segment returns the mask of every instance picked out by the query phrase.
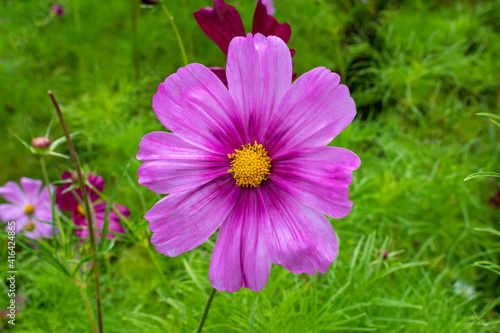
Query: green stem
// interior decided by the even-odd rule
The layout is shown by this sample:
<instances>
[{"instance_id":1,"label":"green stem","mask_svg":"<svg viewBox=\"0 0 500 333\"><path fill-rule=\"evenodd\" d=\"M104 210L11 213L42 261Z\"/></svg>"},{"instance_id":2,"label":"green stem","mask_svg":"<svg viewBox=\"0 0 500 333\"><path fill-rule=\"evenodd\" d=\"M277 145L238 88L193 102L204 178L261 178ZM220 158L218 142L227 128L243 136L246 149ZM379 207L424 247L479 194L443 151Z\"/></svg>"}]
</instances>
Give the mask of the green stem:
<instances>
[{"instance_id":1,"label":"green stem","mask_svg":"<svg viewBox=\"0 0 500 333\"><path fill-rule=\"evenodd\" d=\"M92 308L87 296L86 291L86 285L78 280L78 277L75 281L77 285L83 300L89 319L92 329L93 332L96 333L97 329L95 325L95 320L92 312Z\"/></svg>"},{"instance_id":2,"label":"green stem","mask_svg":"<svg viewBox=\"0 0 500 333\"><path fill-rule=\"evenodd\" d=\"M55 219L57 222L62 240L62 244L65 244L65 234L60 220L55 212L55 202L53 193L51 191L49 179L45 161L45 156L41 154L40 158L40 162L43 176L45 185L46 185L51 201L51 205L52 215ZM56 239L55 234L55 228L53 228L53 238Z\"/></svg>"},{"instance_id":3,"label":"green stem","mask_svg":"<svg viewBox=\"0 0 500 333\"><path fill-rule=\"evenodd\" d=\"M170 287L166 278L159 264L150 248L148 243L146 246L146 250L159 274L164 283L167 287L170 295L173 296L173 291ZM109 199L101 192L90 183L86 183L94 192L98 194L99 198L105 202ZM118 209L117 210L113 205L112 208L126 225L131 231L131 226L130 221L121 214ZM132 238L133 236L138 243L142 240L138 236L132 233Z\"/></svg>"},{"instance_id":4,"label":"green stem","mask_svg":"<svg viewBox=\"0 0 500 333\"><path fill-rule=\"evenodd\" d=\"M93 226L94 221L87 194L83 176L73 144L60 108L54 96L51 91L47 91L53 103L59 118L62 128L64 132L71 155L76 171L85 207L86 216L88 216L88 223L93 263L94 277L95 281L96 297L99 332L103 333L103 322L101 302L101 297L99 281L99 277L97 257L95 242L95 238Z\"/></svg>"},{"instance_id":5,"label":"green stem","mask_svg":"<svg viewBox=\"0 0 500 333\"><path fill-rule=\"evenodd\" d=\"M198 333L202 332L203 327L205 322L208 315L209 310L215 294L217 290L214 287L211 292L207 301L203 315L201 319L198 327L197 332Z\"/></svg>"},{"instance_id":6,"label":"green stem","mask_svg":"<svg viewBox=\"0 0 500 333\"><path fill-rule=\"evenodd\" d=\"M140 71L139 65L138 46L138 39L137 16L137 10L138 4L137 0L131 0L131 14L132 36L132 53L134 72L134 78L136 82L139 81Z\"/></svg>"},{"instance_id":7,"label":"green stem","mask_svg":"<svg viewBox=\"0 0 500 333\"><path fill-rule=\"evenodd\" d=\"M164 1L162 1L161 4L163 10L169 19L170 22L176 36L180 49L184 64L184 65L188 65L188 61L182 39L180 35L176 25L173 17L165 6Z\"/></svg>"}]
</instances>

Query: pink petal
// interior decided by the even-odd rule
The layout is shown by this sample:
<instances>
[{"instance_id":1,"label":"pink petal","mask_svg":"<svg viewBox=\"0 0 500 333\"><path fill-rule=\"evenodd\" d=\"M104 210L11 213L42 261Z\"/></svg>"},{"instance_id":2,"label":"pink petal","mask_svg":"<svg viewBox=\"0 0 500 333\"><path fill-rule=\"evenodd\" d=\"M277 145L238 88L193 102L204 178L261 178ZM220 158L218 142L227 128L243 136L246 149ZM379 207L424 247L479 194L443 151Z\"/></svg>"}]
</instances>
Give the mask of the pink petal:
<instances>
[{"instance_id":1,"label":"pink petal","mask_svg":"<svg viewBox=\"0 0 500 333\"><path fill-rule=\"evenodd\" d=\"M18 184L12 181L8 181L4 186L0 187L0 196L2 196L5 200L14 204L23 205L23 206L29 203L27 198L25 194L21 189Z\"/></svg>"},{"instance_id":2,"label":"pink petal","mask_svg":"<svg viewBox=\"0 0 500 333\"><path fill-rule=\"evenodd\" d=\"M291 29L289 24L287 23L280 24L273 16L275 10L270 0L264 1L259 0L257 3L256 8L253 19L253 23L252 32L254 35L260 33L267 37L268 36L276 36L282 39L285 43L289 42L291 35Z\"/></svg>"},{"instance_id":3,"label":"pink petal","mask_svg":"<svg viewBox=\"0 0 500 333\"><path fill-rule=\"evenodd\" d=\"M272 233L270 227L270 218L266 211L266 207L259 189L242 189L239 198L235 207L221 226L212 256L209 273L211 285L218 290L235 292L243 286L254 291L261 291L266 284L271 270L271 260L270 253L272 242Z\"/></svg>"},{"instance_id":4,"label":"pink petal","mask_svg":"<svg viewBox=\"0 0 500 333\"><path fill-rule=\"evenodd\" d=\"M185 141L206 150L222 155L232 153L233 149L240 146L245 133L239 112L227 89L212 71L200 64L191 64L180 69L176 73L171 75L160 85L156 94L153 98L153 108L159 120L170 130Z\"/></svg>"},{"instance_id":5,"label":"pink petal","mask_svg":"<svg viewBox=\"0 0 500 333\"><path fill-rule=\"evenodd\" d=\"M100 192L102 193L106 186L106 184L104 180L101 176L91 173L89 173L87 177L87 181L96 189ZM99 194L92 189L87 185L86 186L86 190L87 192L90 196L91 201L93 202L99 199ZM81 196L81 191L78 187L77 193Z\"/></svg>"},{"instance_id":6,"label":"pink petal","mask_svg":"<svg viewBox=\"0 0 500 333\"><path fill-rule=\"evenodd\" d=\"M36 202L34 204L34 216L38 219L44 221L51 222L53 221L52 212L52 203L47 187L43 187L43 188L38 197ZM51 193L54 194L54 187L51 183ZM56 211L57 213L57 206Z\"/></svg>"},{"instance_id":7,"label":"pink petal","mask_svg":"<svg viewBox=\"0 0 500 333\"><path fill-rule=\"evenodd\" d=\"M270 118L277 108L281 99L291 84L292 72L292 64L289 50L282 40L273 36L265 37L260 34L253 36L249 33L247 38L234 38L230 45L226 71L230 93L242 114L244 124L248 130L248 136L238 145L252 143L256 140L261 143Z\"/></svg>"},{"instance_id":8,"label":"pink petal","mask_svg":"<svg viewBox=\"0 0 500 333\"><path fill-rule=\"evenodd\" d=\"M174 193L162 199L150 209L144 217L149 221L150 228L154 233L151 241L156 247L157 251L168 256L176 256L198 246L204 242L213 234L226 218L233 208L238 198L240 189L234 182L230 175L226 175L198 188L180 193Z\"/></svg>"},{"instance_id":9,"label":"pink petal","mask_svg":"<svg viewBox=\"0 0 500 333\"><path fill-rule=\"evenodd\" d=\"M72 191L68 191L64 193L62 192L66 189L63 183L63 187L57 187L56 190L56 197L55 201L59 208L65 211L75 211L79 203L73 194Z\"/></svg>"},{"instance_id":10,"label":"pink petal","mask_svg":"<svg viewBox=\"0 0 500 333\"><path fill-rule=\"evenodd\" d=\"M111 209L109 213L108 233L106 234L106 238L114 238L117 236L109 232L121 233L125 233L124 229L120 222L121 220L118 214L112 209ZM97 229L103 230L105 217L106 202L101 202L93 206L94 207L97 223ZM115 204L112 205L119 210L123 216L128 219L130 213L127 207ZM102 232L97 232L99 240L102 236ZM88 230L87 233L88 236Z\"/></svg>"},{"instance_id":11,"label":"pink petal","mask_svg":"<svg viewBox=\"0 0 500 333\"><path fill-rule=\"evenodd\" d=\"M68 181L71 179L71 171L64 171L61 178L64 182L61 187L56 187L56 203L62 210L69 211L74 211L77 207L79 203L74 193L76 193L81 199L82 197L81 188L80 190L79 184L74 184ZM102 177L92 173L89 173L87 177L87 181L96 189L101 192L105 189L106 185ZM85 185L87 193L92 203L93 202L99 199L99 194L93 189L89 186ZM73 185L75 190L66 190Z\"/></svg>"},{"instance_id":12,"label":"pink petal","mask_svg":"<svg viewBox=\"0 0 500 333\"><path fill-rule=\"evenodd\" d=\"M274 15L276 11L272 0L264 0L260 1L260 0L257 2L262 2L262 4L266 7L267 11L267 14L272 15Z\"/></svg>"},{"instance_id":13,"label":"pink petal","mask_svg":"<svg viewBox=\"0 0 500 333\"><path fill-rule=\"evenodd\" d=\"M93 209L95 216L94 229L100 231L96 231L95 233L99 242L101 238L102 234L101 230L103 230L105 218L106 202L103 201L93 205ZM120 218L118 214L112 209L109 213L108 233L106 234L106 238L114 238L117 236L110 232L121 233L125 233L124 229L120 223ZM77 237L81 238L85 238L89 236L88 224L88 220L83 216L76 212L74 212L72 218L77 226L86 228L79 228L75 230ZM112 205L118 209L125 218L129 217L130 213L127 207L115 204Z\"/></svg>"},{"instance_id":14,"label":"pink petal","mask_svg":"<svg viewBox=\"0 0 500 333\"><path fill-rule=\"evenodd\" d=\"M15 221L21 217L26 215L24 211L24 210L23 206L10 204L6 203L7 204L0 204L0 221L6 222Z\"/></svg>"},{"instance_id":15,"label":"pink petal","mask_svg":"<svg viewBox=\"0 0 500 333\"><path fill-rule=\"evenodd\" d=\"M15 228L16 234L18 234L22 232L26 224L30 221L30 217L28 215L24 214L13 220L14 222L15 220ZM6 231L9 231L9 229L6 229Z\"/></svg>"},{"instance_id":16,"label":"pink petal","mask_svg":"<svg viewBox=\"0 0 500 333\"><path fill-rule=\"evenodd\" d=\"M152 132L143 137L139 145L140 149L137 155L137 159L145 162L139 169L138 173L139 177L139 184L143 185L153 191L164 194L176 191L182 191L202 185L218 177L225 175L230 167L230 159L226 156L215 154L192 145L184 141L174 134L165 132Z\"/></svg>"},{"instance_id":17,"label":"pink petal","mask_svg":"<svg viewBox=\"0 0 500 333\"><path fill-rule=\"evenodd\" d=\"M287 91L269 124L266 141L269 154L272 158L276 158L286 150L301 147L325 146L349 124L356 114L355 103L349 95L349 89L343 85L339 85L340 77L326 68L316 68L298 78Z\"/></svg>"},{"instance_id":18,"label":"pink petal","mask_svg":"<svg viewBox=\"0 0 500 333\"><path fill-rule=\"evenodd\" d=\"M81 215L77 212L75 210L72 215L72 219L76 226L79 227L88 227L88 223L85 217ZM82 238L88 237L89 233L87 228L78 228L74 230L77 237Z\"/></svg>"},{"instance_id":19,"label":"pink petal","mask_svg":"<svg viewBox=\"0 0 500 333\"><path fill-rule=\"evenodd\" d=\"M342 218L351 212L352 202L347 199L349 194L348 187L352 181L352 171L358 168L361 160L352 152L343 148L329 147L318 147L289 152L278 160L273 160L271 180L297 200L334 218Z\"/></svg>"},{"instance_id":20,"label":"pink petal","mask_svg":"<svg viewBox=\"0 0 500 333\"><path fill-rule=\"evenodd\" d=\"M330 223L323 214L316 210L310 208L297 201L291 196L271 183L264 183L260 188L270 216L273 233L273 239L272 260L274 264L281 265L286 269L296 274L303 273L314 275L317 270L322 273L326 272L328 267L338 255L338 243L332 227Z\"/></svg>"},{"instance_id":21,"label":"pink petal","mask_svg":"<svg viewBox=\"0 0 500 333\"><path fill-rule=\"evenodd\" d=\"M37 180L24 177L22 177L20 181L25 194L28 200L31 205L34 205L37 200L40 191L43 185L43 181L41 180Z\"/></svg>"},{"instance_id":22,"label":"pink petal","mask_svg":"<svg viewBox=\"0 0 500 333\"><path fill-rule=\"evenodd\" d=\"M61 186L56 187L56 191L55 200L60 209L67 211L75 211L78 205L79 204L72 191L66 190L73 184L70 182L64 182ZM68 181L71 177L71 172L67 171L64 171L61 178L64 181Z\"/></svg>"},{"instance_id":23,"label":"pink petal","mask_svg":"<svg viewBox=\"0 0 500 333\"><path fill-rule=\"evenodd\" d=\"M213 4L214 9L209 7L201 9L193 14L200 27L211 40L215 42L220 49L227 55L230 41L237 36L245 36L245 30L240 16L237 10L233 7L225 3L221 0L214 0Z\"/></svg>"},{"instance_id":24,"label":"pink petal","mask_svg":"<svg viewBox=\"0 0 500 333\"><path fill-rule=\"evenodd\" d=\"M36 221L32 221L35 223L35 229L32 231L24 231L24 235L29 238L34 239L39 239L43 237L46 238L51 238L53 235L53 231L54 225L51 223L45 223ZM59 231L56 227L56 235Z\"/></svg>"}]
</instances>

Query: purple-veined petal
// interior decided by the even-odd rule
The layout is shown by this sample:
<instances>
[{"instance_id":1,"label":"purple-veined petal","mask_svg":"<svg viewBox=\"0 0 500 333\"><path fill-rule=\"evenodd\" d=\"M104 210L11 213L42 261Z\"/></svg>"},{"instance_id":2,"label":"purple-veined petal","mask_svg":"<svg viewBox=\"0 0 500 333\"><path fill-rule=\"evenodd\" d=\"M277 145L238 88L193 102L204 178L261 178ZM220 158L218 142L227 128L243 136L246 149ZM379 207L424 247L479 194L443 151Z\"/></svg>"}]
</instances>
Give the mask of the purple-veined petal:
<instances>
[{"instance_id":1,"label":"purple-veined petal","mask_svg":"<svg viewBox=\"0 0 500 333\"><path fill-rule=\"evenodd\" d=\"M289 24L287 23L280 24L273 16L272 9L274 9L271 1L263 1L259 0L257 3L256 8L253 19L253 23L252 32L254 35L260 33L267 37L268 36L276 36L282 39L285 43L289 42L291 35L291 29ZM271 8L268 7L269 4L264 4L267 2L271 2Z\"/></svg>"},{"instance_id":2,"label":"purple-veined petal","mask_svg":"<svg viewBox=\"0 0 500 333\"><path fill-rule=\"evenodd\" d=\"M238 12L234 7L227 4L222 0L214 0L213 4L214 8L213 9L209 7L203 8L193 14L200 27L211 40L227 55L230 42L235 36L245 36L245 30L240 16Z\"/></svg>"},{"instance_id":3,"label":"purple-veined petal","mask_svg":"<svg viewBox=\"0 0 500 333\"><path fill-rule=\"evenodd\" d=\"M176 73L169 76L164 83L160 84L157 92L153 98L153 108L158 118L162 124L182 139L187 142L204 149L218 154L225 155L232 153L232 150L241 145L242 139L245 135L245 128L242 123L240 114L227 89L212 71L200 64L191 64L180 69Z\"/></svg>"},{"instance_id":4,"label":"purple-veined petal","mask_svg":"<svg viewBox=\"0 0 500 333\"><path fill-rule=\"evenodd\" d=\"M349 89L344 85L339 85L340 77L326 68L316 68L299 77L287 91L269 124L264 145L273 159L288 150L301 147L325 146L351 122L356 113L355 103L349 95Z\"/></svg>"},{"instance_id":5,"label":"purple-veined petal","mask_svg":"<svg viewBox=\"0 0 500 333\"><path fill-rule=\"evenodd\" d=\"M211 260L209 273L211 285L218 290L235 292L243 286L254 291L259 291L266 285L271 269L271 258L270 253L272 242L272 233L270 227L270 218L266 211L266 207L259 189L250 189L246 188L241 190L240 196L234 208L222 225L219 232Z\"/></svg>"},{"instance_id":6,"label":"purple-veined petal","mask_svg":"<svg viewBox=\"0 0 500 333\"><path fill-rule=\"evenodd\" d=\"M230 175L226 175L194 189L179 193L173 193L159 201L146 213L145 217L149 222L150 228L154 233L151 240L156 247L157 251L168 256L175 256L192 249L203 243L216 231L232 210L239 196L240 188L236 186Z\"/></svg>"},{"instance_id":7,"label":"purple-veined petal","mask_svg":"<svg viewBox=\"0 0 500 333\"><path fill-rule=\"evenodd\" d=\"M0 221L7 222L14 221L27 214L25 214L23 206L5 203L6 204L0 204Z\"/></svg>"},{"instance_id":8,"label":"purple-veined petal","mask_svg":"<svg viewBox=\"0 0 500 333\"><path fill-rule=\"evenodd\" d=\"M348 200L349 193L348 188L352 181L352 171L357 169L360 164L360 158L347 149L332 147L319 147L298 150L289 152L278 160L273 160L271 181L279 186L297 200L334 218L343 218L351 211L352 202Z\"/></svg>"},{"instance_id":9,"label":"purple-veined petal","mask_svg":"<svg viewBox=\"0 0 500 333\"><path fill-rule=\"evenodd\" d=\"M338 252L338 242L331 224L323 214L297 201L291 196L270 182L262 183L260 188L270 216L273 235L272 262L296 274L303 273L314 275L317 270L322 273L326 273L328 266L336 259Z\"/></svg>"},{"instance_id":10,"label":"purple-veined petal","mask_svg":"<svg viewBox=\"0 0 500 333\"><path fill-rule=\"evenodd\" d=\"M230 159L226 156L215 154L192 145L186 142L174 134L165 132L152 132L143 137L139 145L140 149L137 155L137 159L144 162L139 169L138 173L139 177L139 184L143 185L155 192L164 194L176 191L184 191L204 184L218 177L225 175L230 167Z\"/></svg>"},{"instance_id":11,"label":"purple-veined petal","mask_svg":"<svg viewBox=\"0 0 500 333\"><path fill-rule=\"evenodd\" d=\"M228 85L226 73L226 69L222 67L209 67L209 68L222 82L227 88Z\"/></svg>"},{"instance_id":12,"label":"purple-veined petal","mask_svg":"<svg viewBox=\"0 0 500 333\"><path fill-rule=\"evenodd\" d=\"M28 199L23 191L16 182L12 181L8 181L4 186L0 187L0 196L2 196L5 200L14 204L23 205L23 206L29 203Z\"/></svg>"},{"instance_id":13,"label":"purple-veined petal","mask_svg":"<svg viewBox=\"0 0 500 333\"><path fill-rule=\"evenodd\" d=\"M43 181L41 180L37 180L24 177L22 177L20 181L21 184L25 194L28 200L31 205L34 205L37 200L40 191L43 185Z\"/></svg>"},{"instance_id":14,"label":"purple-veined petal","mask_svg":"<svg viewBox=\"0 0 500 333\"><path fill-rule=\"evenodd\" d=\"M106 184L104 180L101 176L91 173L87 176L87 181L97 190L102 193L106 186ZM93 189L91 189L87 184L86 187L87 194L90 194L90 198L92 202L93 202L99 199L99 194ZM78 187L77 193L81 196L81 191Z\"/></svg>"},{"instance_id":15,"label":"purple-veined petal","mask_svg":"<svg viewBox=\"0 0 500 333\"><path fill-rule=\"evenodd\" d=\"M229 91L242 114L243 121L249 135L236 148L243 144L252 143L256 140L260 143L270 119L284 94L290 86L292 77L292 64L289 50L282 40L274 36L265 37L260 34L253 36L249 33L247 38L234 38L230 45L226 71L228 82Z\"/></svg>"}]
</instances>

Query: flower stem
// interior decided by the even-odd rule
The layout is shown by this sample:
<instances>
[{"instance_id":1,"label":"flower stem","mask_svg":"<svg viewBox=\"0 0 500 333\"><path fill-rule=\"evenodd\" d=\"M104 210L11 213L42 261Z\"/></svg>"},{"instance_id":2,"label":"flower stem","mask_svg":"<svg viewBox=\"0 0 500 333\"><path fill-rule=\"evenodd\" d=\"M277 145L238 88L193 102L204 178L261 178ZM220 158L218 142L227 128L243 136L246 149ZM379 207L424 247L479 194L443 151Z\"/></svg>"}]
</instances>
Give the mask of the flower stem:
<instances>
[{"instance_id":1,"label":"flower stem","mask_svg":"<svg viewBox=\"0 0 500 333\"><path fill-rule=\"evenodd\" d=\"M136 82L139 81L140 71L139 65L138 46L138 39L137 16L137 12L138 2L135 0L131 0L131 15L132 37L132 53L134 72L134 78Z\"/></svg>"},{"instance_id":2,"label":"flower stem","mask_svg":"<svg viewBox=\"0 0 500 333\"><path fill-rule=\"evenodd\" d=\"M162 1L161 4L163 10L167 16L170 22L176 36L180 49L184 64L186 66L188 65L188 61L183 43L183 42L178 30L173 17L168 10L165 5L165 1Z\"/></svg>"},{"instance_id":3,"label":"flower stem","mask_svg":"<svg viewBox=\"0 0 500 333\"><path fill-rule=\"evenodd\" d=\"M53 103L57 113L66 138L73 162L74 163L85 207L86 216L88 216L89 221L88 225L89 229L90 241L93 263L95 285L99 332L103 333L103 323L101 303L101 298L99 281L99 277L97 257L95 242L95 237L93 227L93 216L91 211L82 173L75 150L71 138L67 129L65 121L60 108L52 92L48 90L48 93Z\"/></svg>"},{"instance_id":4,"label":"flower stem","mask_svg":"<svg viewBox=\"0 0 500 333\"><path fill-rule=\"evenodd\" d=\"M172 289L168 283L168 281L165 276L163 272L161 267L156 259L154 254L151 250L148 243L145 247L148 254L153 262L156 269L157 269L160 276L167 288L169 293L172 298L174 294ZM119 210L112 206L112 208L115 212L126 225L129 230L133 230L129 220L123 216ZM109 199L101 192L90 183L86 183L94 192L98 194L99 198L105 202ZM133 233L132 232L132 236L137 242L141 242L141 238Z\"/></svg>"},{"instance_id":5,"label":"flower stem","mask_svg":"<svg viewBox=\"0 0 500 333\"><path fill-rule=\"evenodd\" d=\"M86 291L86 286L83 282L82 284L78 278L75 280L83 300L89 319L92 328L92 332L96 333L97 332L97 328L95 325L94 318L92 312L92 308L87 296Z\"/></svg>"},{"instance_id":6,"label":"flower stem","mask_svg":"<svg viewBox=\"0 0 500 333\"><path fill-rule=\"evenodd\" d=\"M60 220L55 211L55 199L54 195L51 190L50 185L47 169L46 170L45 156L41 154L40 158L40 162L43 176L45 185L46 185L51 201L51 208L53 219L55 219L57 222L62 240L62 244L65 244L65 234ZM55 234L56 230L53 226L53 238L56 239ZM51 222L54 223L54 221Z\"/></svg>"},{"instance_id":7,"label":"flower stem","mask_svg":"<svg viewBox=\"0 0 500 333\"><path fill-rule=\"evenodd\" d=\"M211 292L207 301L203 315L201 319L198 327L197 332L198 333L202 332L203 327L209 311L212 301L217 290L214 287Z\"/></svg>"}]
</instances>

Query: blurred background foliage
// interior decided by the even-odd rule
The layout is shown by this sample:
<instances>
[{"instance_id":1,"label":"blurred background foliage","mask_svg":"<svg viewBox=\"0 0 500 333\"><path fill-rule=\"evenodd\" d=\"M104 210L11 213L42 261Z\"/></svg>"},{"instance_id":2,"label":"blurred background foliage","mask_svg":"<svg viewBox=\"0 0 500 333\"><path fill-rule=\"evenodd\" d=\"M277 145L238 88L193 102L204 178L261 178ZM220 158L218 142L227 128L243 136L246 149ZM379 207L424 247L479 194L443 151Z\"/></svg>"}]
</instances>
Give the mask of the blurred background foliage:
<instances>
[{"instance_id":1,"label":"blurred background foliage","mask_svg":"<svg viewBox=\"0 0 500 333\"><path fill-rule=\"evenodd\" d=\"M428 332L498 331L500 322L499 212L494 197L500 189L496 179L480 178L463 183L463 178L476 171L500 171L498 131L485 117L476 117L479 112L499 113L500 93L500 1L294 0L275 0L277 20L291 24L292 34L289 46L296 49L295 70L299 75L322 65L340 74L357 104L357 119L331 143L357 152L363 162L350 189L355 206L350 216L332 222L341 243L339 257L325 275L297 276L275 266L264 292L217 293L205 330L209 332L329 332L333 331ZM52 0L0 1L0 157L0 184L23 177L41 178L38 162L9 131L28 141L43 134L55 113L46 92L52 90L60 102L71 132L82 131L73 139L85 168L102 175L113 190L129 158L136 154L141 136L151 131L163 130L150 105L158 84L184 64L169 19L159 7L140 7L140 1L60 0L66 15L54 16L50 11ZM168 281L161 279L145 252L150 243L123 241L101 256L105 326L109 332L187 332L195 329L209 292L208 267L214 236L204 246L176 258L156 254ZM17 254L26 306L18 316L19 332L89 332L88 318L76 286L40 257L26 250ZM191 13L212 4L209 0L164 1L180 31L189 61L211 66L225 66L225 55L202 33ZM114 200L131 208L133 231L147 234L147 222L141 217L160 197L137 184L138 162L133 158ZM139 80L134 79L131 19L132 6L138 6L138 51L140 67ZM251 31L254 0L227 0L239 10L247 31ZM56 157L50 159L49 177L58 180L63 171L71 168L70 162ZM50 138L63 136L56 120Z\"/></svg>"}]
</instances>

